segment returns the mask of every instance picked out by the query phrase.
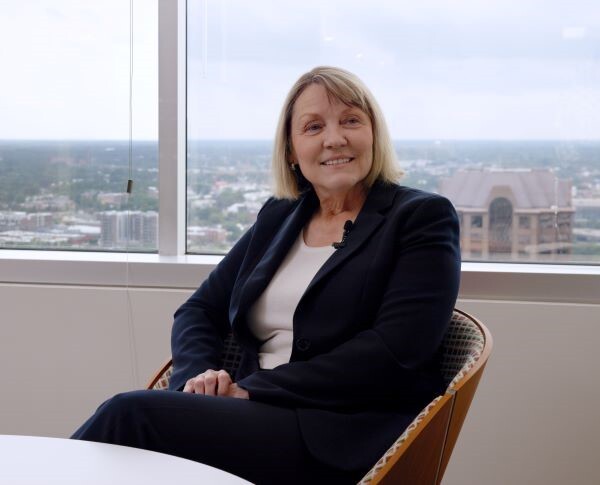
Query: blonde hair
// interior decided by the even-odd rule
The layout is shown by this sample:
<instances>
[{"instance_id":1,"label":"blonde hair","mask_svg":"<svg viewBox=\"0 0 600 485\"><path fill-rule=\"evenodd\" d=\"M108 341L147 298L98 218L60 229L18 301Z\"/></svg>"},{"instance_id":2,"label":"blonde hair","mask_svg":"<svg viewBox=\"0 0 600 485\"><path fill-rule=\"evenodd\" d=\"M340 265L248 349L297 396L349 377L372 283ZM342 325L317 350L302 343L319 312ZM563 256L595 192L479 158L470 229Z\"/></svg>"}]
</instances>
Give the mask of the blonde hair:
<instances>
[{"instance_id":1,"label":"blonde hair","mask_svg":"<svg viewBox=\"0 0 600 485\"><path fill-rule=\"evenodd\" d=\"M320 66L302 75L293 86L287 96L279 117L274 143L272 160L273 186L274 195L279 198L290 199L297 199L301 193L297 177L290 168L292 152L291 135L291 118L295 102L305 89L312 84L322 85L326 90L330 98L337 99L346 105L356 107L368 114L371 122L373 134L373 161L371 169L364 182L369 189L378 180L394 184L401 177L403 172L396 166L396 159L395 152L382 111L371 93L358 77L348 71L336 67Z\"/></svg>"}]
</instances>

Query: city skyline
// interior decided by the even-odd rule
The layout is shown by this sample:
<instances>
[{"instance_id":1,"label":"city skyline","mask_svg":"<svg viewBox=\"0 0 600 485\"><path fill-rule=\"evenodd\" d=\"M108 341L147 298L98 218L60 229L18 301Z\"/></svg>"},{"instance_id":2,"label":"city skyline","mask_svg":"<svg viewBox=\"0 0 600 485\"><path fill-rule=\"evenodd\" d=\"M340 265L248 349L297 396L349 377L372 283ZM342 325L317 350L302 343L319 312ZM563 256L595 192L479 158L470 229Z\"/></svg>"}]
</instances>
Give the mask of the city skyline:
<instances>
[{"instance_id":1,"label":"city skyline","mask_svg":"<svg viewBox=\"0 0 600 485\"><path fill-rule=\"evenodd\" d=\"M156 251L158 242L158 155L156 142L136 142L133 146L133 168L134 190L131 196L125 194L125 182L129 175L128 160L129 144L125 141L63 143L56 141L29 143L0 141L0 246L6 248L109 250ZM540 187L542 172L546 193L555 183L569 200L565 210L575 215L570 222L568 246L560 257L561 261L585 261L600 257L600 142L531 142L465 141L441 142L431 141L396 142L397 155L406 173L400 184L440 193L442 179L454 174L464 178L486 173L498 180L531 172L532 176L526 189L515 187L512 192L517 199L534 197ZM187 228L188 252L225 253L253 222L262 204L270 194L270 143L263 141L189 142L187 168ZM559 225L564 223L549 201L534 209L542 215L540 225L552 223L555 214ZM543 260L546 256L536 256L536 234L527 235L519 228L521 240L529 236L532 245L527 251L528 257ZM479 203L467 212L479 211L485 227L487 204ZM464 211L464 200L454 194L451 199L459 211ZM524 257L518 249L508 256ZM551 233L539 238L546 245ZM506 257L490 251L490 258ZM477 257L470 242L470 257ZM455 183L462 188L466 180ZM521 212L515 198L514 206Z\"/></svg>"}]
</instances>

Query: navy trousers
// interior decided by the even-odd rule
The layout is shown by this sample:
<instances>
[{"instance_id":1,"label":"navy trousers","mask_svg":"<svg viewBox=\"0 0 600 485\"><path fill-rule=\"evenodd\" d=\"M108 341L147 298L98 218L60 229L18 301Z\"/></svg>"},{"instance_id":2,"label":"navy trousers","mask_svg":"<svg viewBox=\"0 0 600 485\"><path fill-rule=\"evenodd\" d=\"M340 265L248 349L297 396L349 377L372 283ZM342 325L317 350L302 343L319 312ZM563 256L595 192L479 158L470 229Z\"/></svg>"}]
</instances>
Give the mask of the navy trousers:
<instances>
[{"instance_id":1,"label":"navy trousers","mask_svg":"<svg viewBox=\"0 0 600 485\"><path fill-rule=\"evenodd\" d=\"M74 434L71 438L130 446L183 457L225 470L257 484L353 484L360 480L367 470L352 472L337 470L323 464L312 457L304 445L298 425L295 410L242 399L208 396L170 391L145 390L119 394L103 403L98 409Z\"/></svg>"}]
</instances>

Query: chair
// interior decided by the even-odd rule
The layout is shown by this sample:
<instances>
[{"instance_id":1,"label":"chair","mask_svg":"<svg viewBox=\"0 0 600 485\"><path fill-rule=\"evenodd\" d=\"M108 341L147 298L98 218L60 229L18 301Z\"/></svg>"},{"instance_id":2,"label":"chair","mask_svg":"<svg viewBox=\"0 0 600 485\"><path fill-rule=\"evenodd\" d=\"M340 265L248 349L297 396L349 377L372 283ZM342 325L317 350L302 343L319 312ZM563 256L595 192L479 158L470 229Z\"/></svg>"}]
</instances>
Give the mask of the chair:
<instances>
[{"instance_id":1,"label":"chair","mask_svg":"<svg viewBox=\"0 0 600 485\"><path fill-rule=\"evenodd\" d=\"M437 397L427 405L383 456L358 484L361 485L390 485L395 484L418 485L425 484L439 485L442 479L463 423L492 348L492 338L488 329L474 317L462 311L455 309L447 332L442 343L443 353L441 368L447 387L445 394Z\"/></svg>"},{"instance_id":2,"label":"chair","mask_svg":"<svg viewBox=\"0 0 600 485\"><path fill-rule=\"evenodd\" d=\"M455 309L447 332L442 343L443 351L441 370L447 385L446 392L429 403L413 421L366 475L361 480L358 485L392 485L396 484L413 485L440 485L455 444L492 348L492 337L487 328L475 318L465 312ZM222 356L224 364L223 368L230 373L234 372L240 358L239 348L230 335L226 341ZM172 369L170 358L149 382L147 389L167 389Z\"/></svg>"}]
</instances>

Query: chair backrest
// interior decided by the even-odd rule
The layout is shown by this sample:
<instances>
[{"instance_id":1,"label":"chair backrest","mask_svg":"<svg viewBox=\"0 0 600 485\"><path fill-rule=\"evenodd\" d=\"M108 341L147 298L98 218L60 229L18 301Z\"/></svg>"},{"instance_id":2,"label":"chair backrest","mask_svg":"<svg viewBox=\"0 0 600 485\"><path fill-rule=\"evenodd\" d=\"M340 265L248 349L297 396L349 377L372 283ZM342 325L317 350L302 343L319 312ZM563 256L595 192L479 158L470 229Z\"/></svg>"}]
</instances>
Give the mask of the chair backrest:
<instances>
[{"instance_id":1,"label":"chair backrest","mask_svg":"<svg viewBox=\"0 0 600 485\"><path fill-rule=\"evenodd\" d=\"M431 403L427 405L383 456L358 484L381 484L392 485L396 483L426 485L438 485L441 481L479 381L492 348L492 338L486 327L475 318L459 310L454 310L452 318L442 344L443 350L441 370L448 387L444 395L436 397ZM231 335L226 339L222 355L224 369L233 374L239 365L241 350ZM172 370L170 358L159 370L149 382L147 389L167 389Z\"/></svg>"},{"instance_id":2,"label":"chair backrest","mask_svg":"<svg viewBox=\"0 0 600 485\"><path fill-rule=\"evenodd\" d=\"M492 349L492 336L484 325L475 318L459 310L455 310L442 344L443 352L441 370L448 386L444 395L436 398L425 407L384 455L359 483L360 485L389 484L411 484L438 485L442 479L476 389Z\"/></svg>"}]
</instances>

